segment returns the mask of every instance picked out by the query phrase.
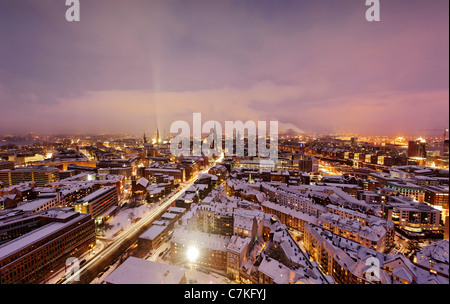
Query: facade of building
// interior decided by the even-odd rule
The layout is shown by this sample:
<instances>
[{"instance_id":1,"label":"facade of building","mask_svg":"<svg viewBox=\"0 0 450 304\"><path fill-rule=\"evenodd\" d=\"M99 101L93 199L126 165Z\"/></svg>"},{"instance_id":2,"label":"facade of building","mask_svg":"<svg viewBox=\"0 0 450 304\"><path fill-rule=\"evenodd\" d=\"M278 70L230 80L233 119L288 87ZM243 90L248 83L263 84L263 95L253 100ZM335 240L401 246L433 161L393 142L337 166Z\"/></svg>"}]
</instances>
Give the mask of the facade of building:
<instances>
[{"instance_id":1,"label":"facade of building","mask_svg":"<svg viewBox=\"0 0 450 304\"><path fill-rule=\"evenodd\" d=\"M227 246L227 269L226 267L228 277L234 279L238 279L240 276L240 270L243 265L248 259L248 255L250 247L249 244L250 242L250 238L242 238L238 236L233 235L230 240L229 244Z\"/></svg>"},{"instance_id":2,"label":"facade of building","mask_svg":"<svg viewBox=\"0 0 450 304\"><path fill-rule=\"evenodd\" d=\"M397 181L391 181L386 184L387 187L399 191L399 193L403 196L410 196L414 198L417 202L424 202L425 200L425 192L423 187L409 182Z\"/></svg>"},{"instance_id":3,"label":"facade of building","mask_svg":"<svg viewBox=\"0 0 450 304\"><path fill-rule=\"evenodd\" d=\"M25 201L18 204L18 206L13 210L18 210L23 211L29 213L33 213L57 207L62 207L60 203L60 195L56 194L55 195L51 195L39 197L37 199L29 201Z\"/></svg>"},{"instance_id":4,"label":"facade of building","mask_svg":"<svg viewBox=\"0 0 450 304\"><path fill-rule=\"evenodd\" d=\"M393 221L398 227L408 231L420 233L424 231L438 231L441 217L441 211L430 206L424 203L418 203L403 197L391 198L391 201L385 202L382 206L382 214L384 218Z\"/></svg>"},{"instance_id":5,"label":"facade of building","mask_svg":"<svg viewBox=\"0 0 450 304\"><path fill-rule=\"evenodd\" d=\"M304 245L306 250L309 254L319 265L322 272L333 277L338 284L448 284L448 277L441 275L436 275L428 270L418 267L401 254L385 254L363 246L358 243L346 238L334 234L315 225L306 225L304 233Z\"/></svg>"},{"instance_id":6,"label":"facade of building","mask_svg":"<svg viewBox=\"0 0 450 304\"><path fill-rule=\"evenodd\" d=\"M187 256L187 251L192 245L199 250L199 256L195 264L201 266L222 270L226 270L227 264L227 246L229 243L231 237L214 234L210 234L197 231L186 230L181 228L174 230L171 240L171 258L173 262L185 263L188 261Z\"/></svg>"},{"instance_id":7,"label":"facade of building","mask_svg":"<svg viewBox=\"0 0 450 304\"><path fill-rule=\"evenodd\" d=\"M142 254L146 254L152 250L159 247L167 238L168 234L168 229L167 225L157 225L153 224L150 228L140 235L138 239L138 249Z\"/></svg>"},{"instance_id":8,"label":"facade of building","mask_svg":"<svg viewBox=\"0 0 450 304\"><path fill-rule=\"evenodd\" d=\"M442 216L441 220L445 220L445 217L449 215L449 187L439 186L429 186L424 188L425 194L425 202L431 206L441 211L441 216Z\"/></svg>"},{"instance_id":9,"label":"facade of building","mask_svg":"<svg viewBox=\"0 0 450 304\"><path fill-rule=\"evenodd\" d=\"M327 213L321 215L318 219L317 225L320 227L330 231L335 234L344 237L360 244L365 247L374 249L378 251L382 252L391 247L393 238L392 233L388 233L384 225L362 226L358 220L348 219L341 219L338 214Z\"/></svg>"},{"instance_id":10,"label":"facade of building","mask_svg":"<svg viewBox=\"0 0 450 304\"><path fill-rule=\"evenodd\" d=\"M185 171L184 169L164 167L149 167L144 169L144 177L150 181L153 181L153 178L157 173L161 173L165 175L172 176L173 176L174 180L174 183L177 184L185 181L186 180Z\"/></svg>"},{"instance_id":11,"label":"facade of building","mask_svg":"<svg viewBox=\"0 0 450 304\"><path fill-rule=\"evenodd\" d=\"M418 140L410 141L408 143L408 157L426 158L427 154L426 152L427 150L427 143L422 139L416 139Z\"/></svg>"},{"instance_id":12,"label":"facade of building","mask_svg":"<svg viewBox=\"0 0 450 304\"><path fill-rule=\"evenodd\" d=\"M319 163L317 159L315 157L306 155L300 155L299 160L298 158L299 165L298 170L302 172L315 173L319 172Z\"/></svg>"},{"instance_id":13,"label":"facade of building","mask_svg":"<svg viewBox=\"0 0 450 304\"><path fill-rule=\"evenodd\" d=\"M76 201L73 205L76 211L90 214L97 224L104 222L114 211L118 204L118 200L117 189L115 186L105 186L80 199Z\"/></svg>"},{"instance_id":14,"label":"facade of building","mask_svg":"<svg viewBox=\"0 0 450 304\"><path fill-rule=\"evenodd\" d=\"M8 169L0 170L0 181L3 182L4 187L6 187L28 181L35 181L37 187L42 187L49 183L56 181L60 178L60 169L53 167L45 167L21 167L13 169Z\"/></svg>"},{"instance_id":15,"label":"facade of building","mask_svg":"<svg viewBox=\"0 0 450 304\"><path fill-rule=\"evenodd\" d=\"M318 216L325 211L325 207L315 203L313 199L308 197L308 195L300 191L295 188L290 188L282 184L278 186L271 185L267 183L263 183L261 186L261 190L268 195L269 200L278 204L301 212L310 215L314 216Z\"/></svg>"},{"instance_id":16,"label":"facade of building","mask_svg":"<svg viewBox=\"0 0 450 304\"><path fill-rule=\"evenodd\" d=\"M12 161L0 161L0 170L13 169L14 169L15 165L16 164Z\"/></svg>"},{"instance_id":17,"label":"facade of building","mask_svg":"<svg viewBox=\"0 0 450 304\"><path fill-rule=\"evenodd\" d=\"M54 221L30 232L23 235L0 246L0 284L36 284L43 281L50 271L58 269L65 265L67 259L79 256L94 246L96 241L94 220L88 215L72 211L60 209L52 209Z\"/></svg>"}]
</instances>

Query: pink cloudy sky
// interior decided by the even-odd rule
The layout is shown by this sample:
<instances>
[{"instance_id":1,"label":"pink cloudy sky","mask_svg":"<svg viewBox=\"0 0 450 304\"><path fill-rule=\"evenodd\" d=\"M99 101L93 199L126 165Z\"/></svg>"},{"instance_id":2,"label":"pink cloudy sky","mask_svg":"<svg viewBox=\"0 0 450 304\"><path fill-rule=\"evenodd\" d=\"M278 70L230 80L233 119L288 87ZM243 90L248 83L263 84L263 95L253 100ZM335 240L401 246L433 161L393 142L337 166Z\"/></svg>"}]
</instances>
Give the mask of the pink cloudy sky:
<instances>
[{"instance_id":1,"label":"pink cloudy sky","mask_svg":"<svg viewBox=\"0 0 450 304\"><path fill-rule=\"evenodd\" d=\"M191 122L193 112L201 112L204 120L278 120L281 128L289 128L311 132L350 132L358 134L419 134L421 129L449 127L449 0L381 0L381 21L369 23L365 19L366 6L364 0L118 0L81 0L81 21L70 23L65 20L65 0L1 0L0 7L0 134L34 132L38 133L127 132L138 134L154 132L157 124L168 132L171 122L181 119Z\"/></svg>"}]
</instances>

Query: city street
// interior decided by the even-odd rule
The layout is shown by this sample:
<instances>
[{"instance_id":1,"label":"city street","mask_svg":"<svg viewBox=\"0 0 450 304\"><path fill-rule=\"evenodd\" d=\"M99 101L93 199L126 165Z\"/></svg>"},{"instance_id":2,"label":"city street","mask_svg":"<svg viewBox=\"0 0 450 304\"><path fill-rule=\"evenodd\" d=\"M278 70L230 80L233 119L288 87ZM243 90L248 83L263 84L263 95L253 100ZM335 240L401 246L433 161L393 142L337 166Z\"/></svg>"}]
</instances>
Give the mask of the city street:
<instances>
[{"instance_id":1,"label":"city street","mask_svg":"<svg viewBox=\"0 0 450 304\"><path fill-rule=\"evenodd\" d=\"M118 237L114 239L112 243L89 261L86 262L79 270L74 272L70 277L65 279L61 284L68 284L76 282L84 273L101 263L103 259L111 255L122 246L121 245L128 240L135 238L136 239L139 234L141 229L155 220L171 205L190 187L194 184L195 180L188 181L188 183L169 198L161 201L159 205L155 208L145 217L121 233ZM223 159L224 155L223 154L207 168L199 173L207 173L211 167L212 167Z\"/></svg>"},{"instance_id":2,"label":"city street","mask_svg":"<svg viewBox=\"0 0 450 304\"><path fill-rule=\"evenodd\" d=\"M108 246L108 242L104 240L97 238L96 243L96 245L90 250L78 258L79 263L80 262L84 260L87 262L89 261L105 248ZM51 276L44 281L45 284L57 284L62 283L62 279L63 281L66 274L66 272L70 271L70 268L63 267L57 271L52 273Z\"/></svg>"}]
</instances>

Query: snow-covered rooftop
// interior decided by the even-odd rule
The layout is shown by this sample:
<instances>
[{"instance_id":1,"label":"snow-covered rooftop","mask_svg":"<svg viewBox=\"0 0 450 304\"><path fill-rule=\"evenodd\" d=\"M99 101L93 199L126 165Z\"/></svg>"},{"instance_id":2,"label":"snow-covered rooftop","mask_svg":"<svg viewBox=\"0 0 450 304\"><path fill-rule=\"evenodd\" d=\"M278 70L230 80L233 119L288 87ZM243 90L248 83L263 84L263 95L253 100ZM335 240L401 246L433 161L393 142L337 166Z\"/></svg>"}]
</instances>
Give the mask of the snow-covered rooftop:
<instances>
[{"instance_id":1,"label":"snow-covered rooftop","mask_svg":"<svg viewBox=\"0 0 450 304\"><path fill-rule=\"evenodd\" d=\"M130 257L126 260L109 275L105 278L104 282L111 284L179 284L183 282L183 278L185 277L186 269L179 267L161 263L146 260L134 257Z\"/></svg>"},{"instance_id":2,"label":"snow-covered rooftop","mask_svg":"<svg viewBox=\"0 0 450 304\"><path fill-rule=\"evenodd\" d=\"M231 237L215 234L210 234L206 233L196 230L187 230L182 228L178 228L173 231L171 242L176 243L197 246L195 247L222 251L226 251L226 249Z\"/></svg>"}]
</instances>

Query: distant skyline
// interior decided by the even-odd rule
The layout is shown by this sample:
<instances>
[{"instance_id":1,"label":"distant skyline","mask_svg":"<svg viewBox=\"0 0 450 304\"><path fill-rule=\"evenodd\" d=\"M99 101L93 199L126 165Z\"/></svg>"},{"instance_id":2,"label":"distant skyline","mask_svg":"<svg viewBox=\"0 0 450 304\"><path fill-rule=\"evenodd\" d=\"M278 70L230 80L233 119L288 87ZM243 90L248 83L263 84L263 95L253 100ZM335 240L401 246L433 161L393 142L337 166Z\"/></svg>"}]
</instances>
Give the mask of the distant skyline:
<instances>
[{"instance_id":1,"label":"distant skyline","mask_svg":"<svg viewBox=\"0 0 450 304\"><path fill-rule=\"evenodd\" d=\"M31 131L37 134L86 133L125 133L140 134L153 132L157 126L168 133L172 122L180 119L192 122L192 112L202 112L202 120L249 120L280 121L280 130L291 129L305 132L403 135L414 135L425 129L449 128L449 0L419 0L381 1L381 22L367 22L365 18L365 0L164 0L81 0L81 21L68 23L65 19L65 0L1 0L0 7L0 134L25 134Z\"/></svg>"}]
</instances>

